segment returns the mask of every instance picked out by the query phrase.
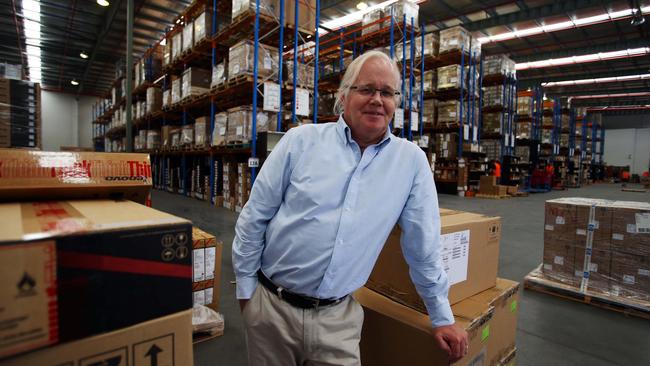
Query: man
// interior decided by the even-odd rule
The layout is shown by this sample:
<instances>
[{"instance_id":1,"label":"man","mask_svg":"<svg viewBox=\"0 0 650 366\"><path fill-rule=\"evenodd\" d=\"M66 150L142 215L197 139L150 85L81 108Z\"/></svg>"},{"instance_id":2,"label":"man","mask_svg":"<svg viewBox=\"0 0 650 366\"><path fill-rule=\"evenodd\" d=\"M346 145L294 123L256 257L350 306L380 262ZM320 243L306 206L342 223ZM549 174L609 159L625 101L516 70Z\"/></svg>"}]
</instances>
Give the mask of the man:
<instances>
[{"instance_id":1,"label":"man","mask_svg":"<svg viewBox=\"0 0 650 366\"><path fill-rule=\"evenodd\" d=\"M250 365L360 365L359 342L363 320L363 309L349 294L365 284L385 241L397 221L403 227L402 246L414 282L428 309L438 346L447 351L452 362L461 358L467 351L467 335L454 321L447 298L449 285L439 257L440 220L435 186L426 156L417 146L390 133L388 126L399 100L400 77L397 65L383 53L372 50L353 61L346 71L338 91L335 112L342 113L337 123L301 126L288 131L267 159L253 187L250 198L238 218L233 246L233 263L237 280L237 294L245 322Z\"/></svg>"}]
</instances>

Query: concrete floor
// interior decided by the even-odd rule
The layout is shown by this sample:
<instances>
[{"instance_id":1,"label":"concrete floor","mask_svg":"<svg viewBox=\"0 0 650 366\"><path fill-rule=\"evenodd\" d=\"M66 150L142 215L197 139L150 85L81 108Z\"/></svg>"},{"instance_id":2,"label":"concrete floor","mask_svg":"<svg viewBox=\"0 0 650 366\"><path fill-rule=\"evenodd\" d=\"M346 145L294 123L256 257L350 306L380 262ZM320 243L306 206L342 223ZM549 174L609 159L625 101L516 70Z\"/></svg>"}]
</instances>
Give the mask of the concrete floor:
<instances>
[{"instance_id":1,"label":"concrete floor","mask_svg":"<svg viewBox=\"0 0 650 366\"><path fill-rule=\"evenodd\" d=\"M618 313L525 290L521 298L517 340L518 365L650 365L650 321L627 317ZM544 203L548 199L574 196L650 202L650 193L637 193L621 192L620 185L608 184L598 184L582 188L501 200L469 199L448 195L439 195L440 207L500 216L504 219L503 224L500 255L499 276L520 282L526 274L542 262ZM247 365L245 354L245 344L239 308L234 296L234 278L231 260L231 245L234 233L235 213L222 208L214 208L203 202L159 191L153 191L153 207L192 220L195 225L224 241L222 268L222 285L220 311L225 316L225 332L224 336L194 346L195 366L213 365L234 366Z\"/></svg>"}]
</instances>

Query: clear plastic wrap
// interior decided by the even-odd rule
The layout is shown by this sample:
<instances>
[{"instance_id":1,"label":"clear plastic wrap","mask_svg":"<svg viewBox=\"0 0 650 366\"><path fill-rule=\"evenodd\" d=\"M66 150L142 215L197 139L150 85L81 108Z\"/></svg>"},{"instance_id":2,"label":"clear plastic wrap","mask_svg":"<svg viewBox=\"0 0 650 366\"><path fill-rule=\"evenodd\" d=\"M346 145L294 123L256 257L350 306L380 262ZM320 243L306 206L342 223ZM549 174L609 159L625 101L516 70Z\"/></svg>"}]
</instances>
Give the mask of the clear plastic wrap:
<instances>
[{"instance_id":1,"label":"clear plastic wrap","mask_svg":"<svg viewBox=\"0 0 650 366\"><path fill-rule=\"evenodd\" d=\"M207 125L209 124L209 117L199 117L195 119L194 128L194 146L205 146L207 143L207 137L206 133L207 129Z\"/></svg>"},{"instance_id":2,"label":"clear plastic wrap","mask_svg":"<svg viewBox=\"0 0 650 366\"><path fill-rule=\"evenodd\" d=\"M215 120L214 127L212 135L212 146L220 146L226 144L226 137L228 116L228 112L222 112L215 115L214 120Z\"/></svg>"},{"instance_id":3,"label":"clear plastic wrap","mask_svg":"<svg viewBox=\"0 0 650 366\"><path fill-rule=\"evenodd\" d=\"M454 88L459 88L461 84L461 65L450 65L448 66L438 68L437 81L437 90L440 90Z\"/></svg>"},{"instance_id":4,"label":"clear plastic wrap","mask_svg":"<svg viewBox=\"0 0 650 366\"><path fill-rule=\"evenodd\" d=\"M228 110L228 127L226 130L226 143L249 142L252 137L252 120L253 110L252 106L243 106L234 108ZM256 132L263 132L269 130L269 123L272 117L271 113L262 110L258 107L256 122Z\"/></svg>"},{"instance_id":5,"label":"clear plastic wrap","mask_svg":"<svg viewBox=\"0 0 650 366\"><path fill-rule=\"evenodd\" d=\"M249 40L244 40L231 47L229 51L228 74L228 79L231 80L240 75L252 75L254 63L254 42ZM261 44L259 44L258 65L258 76L263 77L269 76L277 73L278 67L278 52L277 48Z\"/></svg>"},{"instance_id":6,"label":"clear plastic wrap","mask_svg":"<svg viewBox=\"0 0 650 366\"><path fill-rule=\"evenodd\" d=\"M227 65L226 67L227 62L225 61L220 63L212 66L212 74L210 86L214 87L223 83L227 80Z\"/></svg>"},{"instance_id":7,"label":"clear plastic wrap","mask_svg":"<svg viewBox=\"0 0 650 366\"><path fill-rule=\"evenodd\" d=\"M211 70L192 67L185 70L182 75L182 85L181 89L182 99L188 98L188 97L201 95L209 92L210 88Z\"/></svg>"},{"instance_id":8,"label":"clear plastic wrap","mask_svg":"<svg viewBox=\"0 0 650 366\"><path fill-rule=\"evenodd\" d=\"M504 106L504 98L503 85L496 85L494 86L484 87L483 102L483 107L494 106Z\"/></svg>"},{"instance_id":9,"label":"clear plastic wrap","mask_svg":"<svg viewBox=\"0 0 650 366\"><path fill-rule=\"evenodd\" d=\"M497 134L501 133L502 114L500 111L495 113L483 113L482 132L484 134Z\"/></svg>"},{"instance_id":10,"label":"clear plastic wrap","mask_svg":"<svg viewBox=\"0 0 650 366\"><path fill-rule=\"evenodd\" d=\"M519 115L528 116L532 116L532 108L533 100L531 96L519 96L517 99L517 114Z\"/></svg>"},{"instance_id":11,"label":"clear plastic wrap","mask_svg":"<svg viewBox=\"0 0 650 366\"><path fill-rule=\"evenodd\" d=\"M516 125L516 138L523 139L530 139L531 137L532 126L532 122L517 122Z\"/></svg>"},{"instance_id":12,"label":"clear plastic wrap","mask_svg":"<svg viewBox=\"0 0 650 366\"><path fill-rule=\"evenodd\" d=\"M440 31L440 47L439 51L441 54L443 53L462 49L466 52L468 52L470 48L470 35L468 31L464 28L460 26L456 26L454 27L445 29Z\"/></svg>"}]
</instances>

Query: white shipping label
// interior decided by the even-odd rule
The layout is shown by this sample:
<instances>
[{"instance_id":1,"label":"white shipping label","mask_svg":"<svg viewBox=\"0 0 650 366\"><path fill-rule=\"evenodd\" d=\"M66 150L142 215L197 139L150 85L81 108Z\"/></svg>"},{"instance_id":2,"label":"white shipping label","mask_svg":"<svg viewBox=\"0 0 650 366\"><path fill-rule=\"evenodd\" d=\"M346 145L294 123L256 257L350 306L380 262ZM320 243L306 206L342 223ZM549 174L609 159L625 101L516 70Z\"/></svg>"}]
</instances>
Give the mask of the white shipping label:
<instances>
[{"instance_id":1,"label":"white shipping label","mask_svg":"<svg viewBox=\"0 0 650 366\"><path fill-rule=\"evenodd\" d=\"M442 249L441 254L444 268L447 274L450 286L467 280L470 233L470 229L462 231L441 235L441 243Z\"/></svg>"},{"instance_id":2,"label":"white shipping label","mask_svg":"<svg viewBox=\"0 0 650 366\"><path fill-rule=\"evenodd\" d=\"M205 251L204 247L199 249L193 249L193 281L196 282L205 280Z\"/></svg>"},{"instance_id":3,"label":"white shipping label","mask_svg":"<svg viewBox=\"0 0 650 366\"><path fill-rule=\"evenodd\" d=\"M220 127L219 130L219 135L221 136L225 136L226 132L226 127Z\"/></svg>"},{"instance_id":4,"label":"white shipping label","mask_svg":"<svg viewBox=\"0 0 650 366\"><path fill-rule=\"evenodd\" d=\"M419 129L419 116L417 112L411 112L410 119L410 125L411 131L418 131Z\"/></svg>"},{"instance_id":5,"label":"white shipping label","mask_svg":"<svg viewBox=\"0 0 650 366\"><path fill-rule=\"evenodd\" d=\"M554 231L554 226L552 225L545 225L545 230L550 231Z\"/></svg>"},{"instance_id":6,"label":"white shipping label","mask_svg":"<svg viewBox=\"0 0 650 366\"><path fill-rule=\"evenodd\" d=\"M555 256L554 260L554 264L560 265L564 265L564 257L560 256Z\"/></svg>"},{"instance_id":7,"label":"white shipping label","mask_svg":"<svg viewBox=\"0 0 650 366\"><path fill-rule=\"evenodd\" d=\"M469 127L468 125L464 125L463 128L463 140L468 140L469 138Z\"/></svg>"},{"instance_id":8,"label":"white shipping label","mask_svg":"<svg viewBox=\"0 0 650 366\"><path fill-rule=\"evenodd\" d=\"M595 220L594 219L593 224L595 229L599 229L599 221Z\"/></svg>"},{"instance_id":9,"label":"white shipping label","mask_svg":"<svg viewBox=\"0 0 650 366\"><path fill-rule=\"evenodd\" d=\"M205 292L204 290L200 290L198 291L194 291L193 294L193 304L196 305L205 305Z\"/></svg>"},{"instance_id":10,"label":"white shipping label","mask_svg":"<svg viewBox=\"0 0 650 366\"><path fill-rule=\"evenodd\" d=\"M205 291L204 299L205 305L209 305L213 303L213 288L211 287L209 288L207 288L203 291Z\"/></svg>"},{"instance_id":11,"label":"white shipping label","mask_svg":"<svg viewBox=\"0 0 650 366\"><path fill-rule=\"evenodd\" d=\"M552 265L550 264L544 264L543 267L544 270L552 271Z\"/></svg>"},{"instance_id":12,"label":"white shipping label","mask_svg":"<svg viewBox=\"0 0 650 366\"><path fill-rule=\"evenodd\" d=\"M620 286L613 285L611 288L611 292L613 296L619 296L620 290Z\"/></svg>"},{"instance_id":13,"label":"white shipping label","mask_svg":"<svg viewBox=\"0 0 650 366\"><path fill-rule=\"evenodd\" d=\"M265 53L264 58L264 62L263 60L264 65L264 69L270 70L272 67L272 60L270 55L271 54Z\"/></svg>"},{"instance_id":14,"label":"white shipping label","mask_svg":"<svg viewBox=\"0 0 650 366\"><path fill-rule=\"evenodd\" d=\"M625 284L629 284L631 285L635 284L635 277L630 275L623 275L623 281Z\"/></svg>"},{"instance_id":15,"label":"white shipping label","mask_svg":"<svg viewBox=\"0 0 650 366\"><path fill-rule=\"evenodd\" d=\"M238 126L237 128L236 126L236 135L239 136L243 135L243 128L242 126Z\"/></svg>"},{"instance_id":16,"label":"white shipping label","mask_svg":"<svg viewBox=\"0 0 650 366\"><path fill-rule=\"evenodd\" d=\"M627 233L636 234L637 232L637 228L635 224L627 224L627 228L626 229Z\"/></svg>"},{"instance_id":17,"label":"white shipping label","mask_svg":"<svg viewBox=\"0 0 650 366\"><path fill-rule=\"evenodd\" d=\"M264 97L263 110L277 112L280 110L280 85L272 82L264 82Z\"/></svg>"},{"instance_id":18,"label":"white shipping label","mask_svg":"<svg viewBox=\"0 0 650 366\"><path fill-rule=\"evenodd\" d=\"M305 116L309 116L309 108L310 102L309 93L308 89L298 88L296 90L296 115Z\"/></svg>"},{"instance_id":19,"label":"white shipping label","mask_svg":"<svg viewBox=\"0 0 650 366\"><path fill-rule=\"evenodd\" d=\"M564 217L560 216L557 216L555 222L555 224L559 225L563 225L565 224L565 220Z\"/></svg>"},{"instance_id":20,"label":"white shipping label","mask_svg":"<svg viewBox=\"0 0 650 366\"><path fill-rule=\"evenodd\" d=\"M594 263L590 263L589 266L590 273L591 272L598 272L598 264Z\"/></svg>"},{"instance_id":21,"label":"white shipping label","mask_svg":"<svg viewBox=\"0 0 650 366\"><path fill-rule=\"evenodd\" d=\"M472 140L475 144L477 141L478 128L474 128L473 131L472 136Z\"/></svg>"},{"instance_id":22,"label":"white shipping label","mask_svg":"<svg viewBox=\"0 0 650 366\"><path fill-rule=\"evenodd\" d=\"M514 147L513 148L515 147L515 139L514 135L510 135L510 147Z\"/></svg>"},{"instance_id":23,"label":"white shipping label","mask_svg":"<svg viewBox=\"0 0 650 366\"><path fill-rule=\"evenodd\" d=\"M216 248L214 247L207 247L209 248L205 248L205 278L208 279L212 279L214 278L215 266L215 260Z\"/></svg>"},{"instance_id":24,"label":"white shipping label","mask_svg":"<svg viewBox=\"0 0 650 366\"><path fill-rule=\"evenodd\" d=\"M582 229L577 229L576 232L577 235L585 236L586 234L586 230Z\"/></svg>"},{"instance_id":25,"label":"white shipping label","mask_svg":"<svg viewBox=\"0 0 650 366\"><path fill-rule=\"evenodd\" d=\"M453 118L455 118L457 115L457 113L455 112L449 112L449 116Z\"/></svg>"},{"instance_id":26,"label":"white shipping label","mask_svg":"<svg viewBox=\"0 0 650 366\"><path fill-rule=\"evenodd\" d=\"M640 269L638 270L638 274L643 276L650 277L650 270Z\"/></svg>"},{"instance_id":27,"label":"white shipping label","mask_svg":"<svg viewBox=\"0 0 650 366\"><path fill-rule=\"evenodd\" d=\"M650 213L639 213L635 214L637 233L641 233L650 234Z\"/></svg>"},{"instance_id":28,"label":"white shipping label","mask_svg":"<svg viewBox=\"0 0 650 366\"><path fill-rule=\"evenodd\" d=\"M404 124L404 110L400 108L396 108L395 112L394 113L394 128L403 128Z\"/></svg>"},{"instance_id":29,"label":"white shipping label","mask_svg":"<svg viewBox=\"0 0 650 366\"><path fill-rule=\"evenodd\" d=\"M613 234L612 237L613 240L622 240L620 241L624 240L624 235L620 234Z\"/></svg>"},{"instance_id":30,"label":"white shipping label","mask_svg":"<svg viewBox=\"0 0 650 366\"><path fill-rule=\"evenodd\" d=\"M459 80L458 79L457 77L453 77L449 79L450 83L455 83Z\"/></svg>"}]
</instances>

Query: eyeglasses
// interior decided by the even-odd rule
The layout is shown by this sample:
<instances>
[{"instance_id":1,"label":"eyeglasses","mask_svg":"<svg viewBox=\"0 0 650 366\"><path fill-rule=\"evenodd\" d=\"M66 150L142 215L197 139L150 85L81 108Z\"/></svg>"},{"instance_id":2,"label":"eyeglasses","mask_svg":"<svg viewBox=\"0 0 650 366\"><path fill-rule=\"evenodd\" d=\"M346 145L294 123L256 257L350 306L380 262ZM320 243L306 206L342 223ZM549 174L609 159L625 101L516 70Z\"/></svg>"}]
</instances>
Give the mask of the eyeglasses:
<instances>
[{"instance_id":1,"label":"eyeglasses","mask_svg":"<svg viewBox=\"0 0 650 366\"><path fill-rule=\"evenodd\" d=\"M393 90L389 88L385 89L376 88L376 87L368 85L362 86L352 86L348 89L354 90L358 93L363 96L368 97L374 96L377 91L379 91L381 97L385 99L392 99L402 94L398 91Z\"/></svg>"}]
</instances>

